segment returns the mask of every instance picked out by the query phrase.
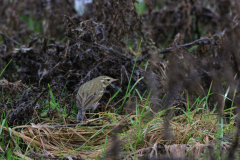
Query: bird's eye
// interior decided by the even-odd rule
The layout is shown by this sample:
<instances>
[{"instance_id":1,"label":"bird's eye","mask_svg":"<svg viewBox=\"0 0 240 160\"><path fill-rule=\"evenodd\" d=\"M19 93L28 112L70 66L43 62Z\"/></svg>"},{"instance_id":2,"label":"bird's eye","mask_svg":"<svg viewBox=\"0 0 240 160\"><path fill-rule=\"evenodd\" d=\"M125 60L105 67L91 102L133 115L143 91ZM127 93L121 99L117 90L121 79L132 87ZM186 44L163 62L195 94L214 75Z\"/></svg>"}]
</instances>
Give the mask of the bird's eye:
<instances>
[{"instance_id":1,"label":"bird's eye","mask_svg":"<svg viewBox=\"0 0 240 160\"><path fill-rule=\"evenodd\" d=\"M110 79L107 80L110 81Z\"/></svg>"}]
</instances>

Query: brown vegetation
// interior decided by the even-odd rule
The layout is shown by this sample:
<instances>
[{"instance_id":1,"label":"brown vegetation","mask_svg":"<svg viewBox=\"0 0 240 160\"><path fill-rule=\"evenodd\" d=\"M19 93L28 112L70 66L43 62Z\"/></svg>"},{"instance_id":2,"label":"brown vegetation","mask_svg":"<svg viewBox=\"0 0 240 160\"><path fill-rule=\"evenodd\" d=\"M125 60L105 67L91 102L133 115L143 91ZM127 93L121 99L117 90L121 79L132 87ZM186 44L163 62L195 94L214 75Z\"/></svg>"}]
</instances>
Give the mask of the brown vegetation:
<instances>
[{"instance_id":1,"label":"brown vegetation","mask_svg":"<svg viewBox=\"0 0 240 160\"><path fill-rule=\"evenodd\" d=\"M240 58L239 53L239 8L240 3L236 0L205 1L177 0L164 1L152 0L145 0L146 11L140 14L136 8L139 2L134 0L111 1L107 0L93 0L93 4L88 4L86 12L80 17L75 10L73 0L63 1L32 1L28 0L18 1L12 1L2 0L0 4L0 87L1 91L0 100L0 111L2 118L3 134L12 142L17 149L14 155L42 158L65 158L70 157L74 159L91 158L127 159L134 156L140 159L181 158L191 157L202 158L200 153L205 153L209 159L214 159L213 151L220 150L222 154L227 153L229 159L238 156L238 140L240 132L240 120L238 116L240 103L238 91ZM100 102L102 106L92 114L90 121L83 124L77 125L75 119L77 112L75 101L75 95L81 84L101 75L106 75L120 80L108 88ZM216 136L219 129L217 123L220 118L225 118L223 130L230 134L228 141L232 140L236 131L236 137L232 144L226 143L217 143L220 137ZM208 100L200 102L198 106L210 108L204 112L198 109L194 103L197 98L206 96ZM136 87L135 94L125 96L138 80ZM140 135L136 132L137 125L141 131L142 143L136 138ZM135 116L142 108L146 114L142 117ZM25 143L20 147L15 138L18 137ZM133 148L123 148L124 144L132 144ZM121 88L120 92L110 101L112 96ZM4 154L9 147L0 150ZM136 96L138 91L140 95L146 94L142 97ZM88 148L78 148L88 144ZM226 110L230 108L234 108L232 112ZM125 97L127 102L122 105ZM216 112L211 112L216 107ZM7 128L12 127L12 132ZM213 94L209 95L209 89ZM138 124L134 126L133 121ZM109 141L105 142L107 136ZM188 111L192 111L186 116Z\"/></svg>"}]
</instances>

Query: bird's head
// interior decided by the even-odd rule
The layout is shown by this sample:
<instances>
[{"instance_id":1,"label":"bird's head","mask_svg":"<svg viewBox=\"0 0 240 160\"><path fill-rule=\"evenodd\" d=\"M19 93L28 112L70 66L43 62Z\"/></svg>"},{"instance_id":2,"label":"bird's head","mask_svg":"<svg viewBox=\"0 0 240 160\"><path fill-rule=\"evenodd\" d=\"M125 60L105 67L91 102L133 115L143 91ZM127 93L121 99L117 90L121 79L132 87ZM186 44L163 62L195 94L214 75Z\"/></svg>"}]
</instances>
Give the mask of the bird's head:
<instances>
[{"instance_id":1,"label":"bird's head","mask_svg":"<svg viewBox=\"0 0 240 160\"><path fill-rule=\"evenodd\" d=\"M104 89L106 87L113 82L118 80L119 79L114 79L110 77L106 76L102 76L98 77L98 78L103 85Z\"/></svg>"}]
</instances>

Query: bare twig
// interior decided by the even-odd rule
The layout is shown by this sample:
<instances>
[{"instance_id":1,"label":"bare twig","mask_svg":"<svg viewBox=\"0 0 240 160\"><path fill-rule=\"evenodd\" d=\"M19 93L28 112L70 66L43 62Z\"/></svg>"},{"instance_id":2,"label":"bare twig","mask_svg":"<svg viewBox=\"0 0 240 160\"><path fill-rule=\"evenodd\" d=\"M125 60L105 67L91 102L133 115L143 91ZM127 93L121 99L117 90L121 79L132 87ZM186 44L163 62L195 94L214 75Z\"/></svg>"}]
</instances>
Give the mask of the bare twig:
<instances>
[{"instance_id":1,"label":"bare twig","mask_svg":"<svg viewBox=\"0 0 240 160\"><path fill-rule=\"evenodd\" d=\"M1 35L6 38L13 42L14 43L20 46L21 46L23 45L19 43L11 38L7 36L1 32L0 31L0 35Z\"/></svg>"}]
</instances>

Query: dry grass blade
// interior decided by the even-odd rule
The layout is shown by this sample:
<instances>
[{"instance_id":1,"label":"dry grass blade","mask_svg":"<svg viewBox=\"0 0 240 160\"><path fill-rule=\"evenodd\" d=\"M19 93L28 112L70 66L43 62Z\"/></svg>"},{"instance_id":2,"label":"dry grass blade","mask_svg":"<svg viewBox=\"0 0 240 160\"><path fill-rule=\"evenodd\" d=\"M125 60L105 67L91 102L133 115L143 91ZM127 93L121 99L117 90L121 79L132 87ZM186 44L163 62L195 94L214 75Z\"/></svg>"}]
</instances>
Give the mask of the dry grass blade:
<instances>
[{"instance_id":1,"label":"dry grass blade","mask_svg":"<svg viewBox=\"0 0 240 160\"><path fill-rule=\"evenodd\" d=\"M110 134L116 127L126 120L123 120L116 124L110 124L103 121L103 119L99 119L96 121L92 121L91 124L96 122L97 126L77 126L67 127L64 125L59 125L55 128L56 123L39 124L35 125L35 124L20 126L16 127L12 129L12 133L16 136L22 139L29 144L28 149L32 148L34 149L36 145L40 151L42 155L51 155L55 157L63 156L66 157L70 154L73 154L80 158L94 158L98 157L102 154L103 150L102 145L104 144L106 135ZM107 144L108 147L111 143L111 137ZM20 129L21 133L16 131ZM92 153L94 149L94 154Z\"/></svg>"},{"instance_id":2,"label":"dry grass blade","mask_svg":"<svg viewBox=\"0 0 240 160\"><path fill-rule=\"evenodd\" d=\"M26 156L21 153L17 152L13 152L13 154L25 160L34 160Z\"/></svg>"}]
</instances>

